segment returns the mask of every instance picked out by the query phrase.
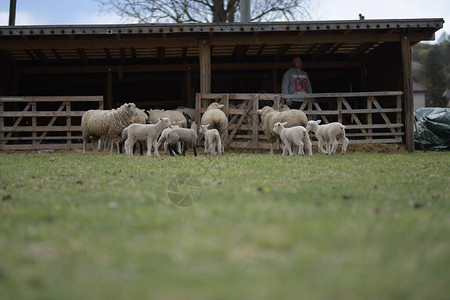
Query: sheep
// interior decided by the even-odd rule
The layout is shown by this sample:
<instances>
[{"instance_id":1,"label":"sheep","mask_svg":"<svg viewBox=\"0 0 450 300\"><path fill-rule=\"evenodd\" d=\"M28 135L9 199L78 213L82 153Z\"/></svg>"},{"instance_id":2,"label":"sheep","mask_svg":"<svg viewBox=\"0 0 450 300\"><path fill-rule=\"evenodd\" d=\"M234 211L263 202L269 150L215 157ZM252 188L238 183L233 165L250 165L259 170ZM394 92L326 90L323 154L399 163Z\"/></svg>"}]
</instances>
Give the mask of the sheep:
<instances>
[{"instance_id":1,"label":"sheep","mask_svg":"<svg viewBox=\"0 0 450 300\"><path fill-rule=\"evenodd\" d=\"M337 147L338 143L342 143L342 147L341 154L345 153L349 142L345 135L345 126L338 122L328 123L330 124L318 125L321 123L321 119L317 121L309 120L306 128L310 131L314 132L318 141L318 147L321 152L330 155L336 152ZM326 150L323 149L324 141L326 144Z\"/></svg>"},{"instance_id":2,"label":"sheep","mask_svg":"<svg viewBox=\"0 0 450 300\"><path fill-rule=\"evenodd\" d=\"M169 152L172 156L180 154L177 150L176 146L178 142L184 142L182 155L184 156L187 149L187 143L191 144L193 148L194 155L197 156L196 146L197 140L197 126L195 122L193 122L190 129L182 128L175 128L170 131L167 136L167 139L169 147Z\"/></svg>"},{"instance_id":3,"label":"sheep","mask_svg":"<svg viewBox=\"0 0 450 300\"><path fill-rule=\"evenodd\" d=\"M176 111L179 111L187 114L191 120L194 120L195 118L195 109L193 108L189 108L182 106L178 106L180 107L176 108Z\"/></svg>"},{"instance_id":4,"label":"sheep","mask_svg":"<svg viewBox=\"0 0 450 300\"><path fill-rule=\"evenodd\" d=\"M216 102L212 102L208 107L201 119L201 125L210 124L210 129L217 129L220 135L222 143L222 153L224 152L225 138L228 133L228 119L224 112L220 109L224 106Z\"/></svg>"},{"instance_id":5,"label":"sheep","mask_svg":"<svg viewBox=\"0 0 450 300\"><path fill-rule=\"evenodd\" d=\"M167 153L168 143L167 138L168 134L172 129L177 128L181 128L180 126L176 125L172 125L168 128L164 129L161 133L160 137L159 137L157 145L158 148L158 150L163 142L164 150L165 154ZM181 152L181 144L179 143L177 144L178 148L178 152Z\"/></svg>"},{"instance_id":6,"label":"sheep","mask_svg":"<svg viewBox=\"0 0 450 300\"><path fill-rule=\"evenodd\" d=\"M217 147L219 154L222 155L222 144L221 140L220 135L217 129L209 129L207 128L211 125L209 124L205 124L207 125L201 125L199 131L199 132L203 134L205 138L204 149L205 147L205 153L212 155L216 155L215 151L216 147Z\"/></svg>"},{"instance_id":7,"label":"sheep","mask_svg":"<svg viewBox=\"0 0 450 300\"><path fill-rule=\"evenodd\" d=\"M168 118L172 123L172 124L176 124L183 128L187 128L188 122L185 116L182 112L178 111L170 110L156 109L152 109L147 111L149 115L149 120L153 123L157 123L159 118L164 117Z\"/></svg>"},{"instance_id":8,"label":"sheep","mask_svg":"<svg viewBox=\"0 0 450 300\"><path fill-rule=\"evenodd\" d=\"M312 157L312 145L306 128L302 126L296 126L288 128L284 128L287 122L280 123L282 122L278 122L274 124L273 131L279 135L284 145L283 151L282 155L286 155L288 151L290 156L293 156L292 148L291 145L294 144L298 146L299 150L298 155L305 155L304 149L304 145L308 151L308 155Z\"/></svg>"},{"instance_id":9,"label":"sheep","mask_svg":"<svg viewBox=\"0 0 450 300\"><path fill-rule=\"evenodd\" d=\"M116 144L118 152L119 155L121 151L121 146L125 140L126 138L122 140L118 141L117 137L115 136L105 136L107 135L100 137L99 150L103 148L103 150L104 150L110 149L110 154L112 153L114 146L114 144ZM134 123L146 124L148 120L148 116L143 109L138 109L137 107L136 111L136 115L132 116L131 120L133 124ZM140 142L136 145L138 146L140 151L142 152L142 147L144 146Z\"/></svg>"},{"instance_id":10,"label":"sheep","mask_svg":"<svg viewBox=\"0 0 450 300\"><path fill-rule=\"evenodd\" d=\"M272 155L275 142L279 139L279 135L272 130L275 123L280 122L287 122L285 127L302 126L306 126L308 120L306 116L302 111L294 109L281 112L276 111L276 110L269 106L266 106L261 109L257 111L261 116L262 123L264 132L268 140L271 144L270 153Z\"/></svg>"},{"instance_id":11,"label":"sheep","mask_svg":"<svg viewBox=\"0 0 450 300\"><path fill-rule=\"evenodd\" d=\"M123 130L122 137L127 135L125 143L125 150L127 155L133 155L133 147L136 141L147 141L147 155L151 157L151 150L153 145L155 156L159 156L157 145L157 141L158 137L164 129L170 127L171 123L169 119L164 117L165 118L159 118L159 121L155 124L143 124L133 123Z\"/></svg>"},{"instance_id":12,"label":"sheep","mask_svg":"<svg viewBox=\"0 0 450 300\"><path fill-rule=\"evenodd\" d=\"M98 154L98 140L103 136L119 137L123 129L132 123L132 117L136 115L136 105L133 103L125 103L117 109L109 110L88 110L82 115L81 126L83 141L83 154L86 154L86 144L91 137L95 153Z\"/></svg>"}]
</instances>

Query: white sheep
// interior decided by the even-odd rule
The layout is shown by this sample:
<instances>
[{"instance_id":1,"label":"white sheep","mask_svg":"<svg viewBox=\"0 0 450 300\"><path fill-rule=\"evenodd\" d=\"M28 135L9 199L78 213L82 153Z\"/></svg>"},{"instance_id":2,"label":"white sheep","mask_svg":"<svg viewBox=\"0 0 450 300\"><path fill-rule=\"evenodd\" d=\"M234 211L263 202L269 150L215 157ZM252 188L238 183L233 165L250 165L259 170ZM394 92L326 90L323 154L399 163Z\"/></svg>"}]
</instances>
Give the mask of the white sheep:
<instances>
[{"instance_id":1,"label":"white sheep","mask_svg":"<svg viewBox=\"0 0 450 300\"><path fill-rule=\"evenodd\" d=\"M165 117L169 119L172 123L178 125L183 128L187 128L188 122L188 121L186 117L183 113L183 112L172 110L155 109L151 109L147 111L149 115L149 119L153 124L157 123L159 118Z\"/></svg>"},{"instance_id":2,"label":"white sheep","mask_svg":"<svg viewBox=\"0 0 450 300\"><path fill-rule=\"evenodd\" d=\"M222 143L222 153L224 152L225 138L228 133L228 119L224 112L222 111L223 105L216 102L212 102L208 107L201 119L201 125L210 124L210 129L217 129L220 135Z\"/></svg>"},{"instance_id":3,"label":"white sheep","mask_svg":"<svg viewBox=\"0 0 450 300\"><path fill-rule=\"evenodd\" d=\"M197 156L196 146L197 142L197 126L195 122L192 122L191 128L188 129L184 128L175 128L170 131L167 136L167 139L169 147L169 152L172 156L180 154L177 150L176 146L178 142L183 142L183 148L182 155L184 156L187 149L187 144L191 144L193 148L194 155Z\"/></svg>"},{"instance_id":4,"label":"white sheep","mask_svg":"<svg viewBox=\"0 0 450 300\"><path fill-rule=\"evenodd\" d=\"M189 108L182 106L179 107L175 110L178 111L188 114L186 115L189 115L190 119L193 120L195 119L195 108Z\"/></svg>"},{"instance_id":5,"label":"white sheep","mask_svg":"<svg viewBox=\"0 0 450 300\"><path fill-rule=\"evenodd\" d=\"M222 149L222 144L221 140L220 135L217 129L209 129L207 128L211 125L209 124L205 124L207 125L201 125L199 131L201 133L202 133L205 139L204 145L205 151L205 153L210 155L214 155L216 154L215 149L217 148L218 151L221 156L223 154Z\"/></svg>"},{"instance_id":6,"label":"white sheep","mask_svg":"<svg viewBox=\"0 0 450 300\"><path fill-rule=\"evenodd\" d=\"M113 136L105 135L100 138L99 147L98 145L99 150L103 149L103 151L110 150L110 154L112 153L114 146L114 144L116 144L118 152L119 155L120 153L120 146L124 141L126 138L120 141L119 142L117 136ZM148 115L146 114L144 109L140 109L136 108L135 114L131 119L132 123L146 124L148 120ZM136 144L139 148L139 152L142 146L140 142Z\"/></svg>"},{"instance_id":7,"label":"white sheep","mask_svg":"<svg viewBox=\"0 0 450 300\"><path fill-rule=\"evenodd\" d=\"M158 149L160 148L161 144L163 144L164 152L166 155L167 153L168 143L167 138L168 134L172 129L177 128L181 128L180 126L176 125L172 125L168 128L164 129L161 133L160 137L159 137L157 145ZM181 152L181 144L179 143L177 144L178 152Z\"/></svg>"},{"instance_id":8,"label":"white sheep","mask_svg":"<svg viewBox=\"0 0 450 300\"><path fill-rule=\"evenodd\" d=\"M289 151L289 155L292 156L294 155L292 151L292 144L297 145L299 149L298 155L305 155L304 149L304 145L306 148L309 156L312 156L312 145L308 134L308 130L302 126L296 126L288 128L284 128L287 122L280 123L282 122L278 122L274 124L273 131L279 135L281 140L284 144L283 153L282 155L286 155Z\"/></svg>"},{"instance_id":9,"label":"white sheep","mask_svg":"<svg viewBox=\"0 0 450 300\"><path fill-rule=\"evenodd\" d=\"M137 106L133 103L125 103L117 109L109 110L88 110L83 114L81 122L81 127L83 139L83 154L86 154L86 145L89 139L92 138L93 147L96 154L98 153L98 140L103 136L110 136L118 140L123 129L130 125L132 122L132 117L136 115Z\"/></svg>"},{"instance_id":10,"label":"white sheep","mask_svg":"<svg viewBox=\"0 0 450 300\"><path fill-rule=\"evenodd\" d=\"M163 129L167 128L172 124L168 118L160 118L156 124L142 124L134 123L125 128L122 136L126 135L125 148L126 154L133 155L133 147L136 141L147 141L147 155L151 157L151 150L153 146L155 156L159 156L157 145L157 140Z\"/></svg>"},{"instance_id":11,"label":"white sheep","mask_svg":"<svg viewBox=\"0 0 450 300\"><path fill-rule=\"evenodd\" d=\"M285 127L302 126L306 126L308 120L306 116L302 111L294 109L285 111L279 112L269 106L267 106L257 111L261 116L262 123L264 132L268 140L271 144L270 153L272 156L275 142L279 139L279 135L273 131L274 124L278 122L287 122Z\"/></svg>"},{"instance_id":12,"label":"white sheep","mask_svg":"<svg viewBox=\"0 0 450 300\"><path fill-rule=\"evenodd\" d=\"M330 155L336 152L337 147L340 142L342 144L342 148L341 153L345 153L348 145L349 141L345 134L345 126L338 122L328 123L330 124L318 125L321 123L321 119L317 121L309 120L306 128L310 131L314 132L318 141L318 147L321 152ZM324 143L326 143L326 150L322 148Z\"/></svg>"}]
</instances>

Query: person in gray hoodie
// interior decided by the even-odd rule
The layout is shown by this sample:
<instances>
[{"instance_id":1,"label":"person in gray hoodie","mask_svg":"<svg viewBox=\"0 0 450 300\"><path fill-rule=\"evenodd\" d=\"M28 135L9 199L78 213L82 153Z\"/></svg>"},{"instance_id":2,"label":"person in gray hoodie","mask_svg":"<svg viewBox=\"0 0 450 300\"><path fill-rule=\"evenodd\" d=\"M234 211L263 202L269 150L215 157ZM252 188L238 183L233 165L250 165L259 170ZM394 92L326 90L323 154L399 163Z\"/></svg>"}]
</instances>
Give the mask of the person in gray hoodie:
<instances>
[{"instance_id":1,"label":"person in gray hoodie","mask_svg":"<svg viewBox=\"0 0 450 300\"><path fill-rule=\"evenodd\" d=\"M299 94L299 96L308 93L312 93L312 89L310 80L307 73L302 69L302 62L301 58L297 56L293 58L292 63L292 67L288 70L287 70L283 76L282 83L282 94ZM290 108L294 109L298 109L304 100L304 95L303 97L287 99L286 103Z\"/></svg>"}]
</instances>

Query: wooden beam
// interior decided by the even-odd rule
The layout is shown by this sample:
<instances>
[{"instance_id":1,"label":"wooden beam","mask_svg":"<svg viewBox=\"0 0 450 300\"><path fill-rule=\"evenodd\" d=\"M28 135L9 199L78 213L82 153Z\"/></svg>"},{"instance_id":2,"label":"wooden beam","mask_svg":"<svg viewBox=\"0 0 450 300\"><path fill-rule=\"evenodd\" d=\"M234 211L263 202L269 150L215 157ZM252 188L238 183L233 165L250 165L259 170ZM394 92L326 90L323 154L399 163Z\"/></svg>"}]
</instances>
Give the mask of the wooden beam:
<instances>
[{"instance_id":1,"label":"wooden beam","mask_svg":"<svg viewBox=\"0 0 450 300\"><path fill-rule=\"evenodd\" d=\"M349 56L349 59L353 61L354 60L361 56L364 52L375 44L376 43L371 42L367 42L359 45L358 47L353 50Z\"/></svg>"},{"instance_id":2,"label":"wooden beam","mask_svg":"<svg viewBox=\"0 0 450 300\"><path fill-rule=\"evenodd\" d=\"M405 145L408 152L414 152L413 120L414 116L412 84L411 69L411 49L409 37L405 35L401 41L401 48L403 71L403 83L404 93L403 97L404 101L405 133Z\"/></svg>"},{"instance_id":3,"label":"wooden beam","mask_svg":"<svg viewBox=\"0 0 450 300\"><path fill-rule=\"evenodd\" d=\"M198 45L199 49L199 55L200 77L200 93L211 93L211 55L209 42L206 40L201 40Z\"/></svg>"},{"instance_id":4,"label":"wooden beam","mask_svg":"<svg viewBox=\"0 0 450 300\"><path fill-rule=\"evenodd\" d=\"M36 49L35 51L34 49L34 53L39 59L40 60L41 60L44 65L48 65L48 59L42 50L38 49Z\"/></svg>"},{"instance_id":5,"label":"wooden beam","mask_svg":"<svg viewBox=\"0 0 450 300\"><path fill-rule=\"evenodd\" d=\"M275 56L275 61L279 61L286 53L290 48L291 48L292 44L285 44L281 46L280 47L277 52Z\"/></svg>"},{"instance_id":6,"label":"wooden beam","mask_svg":"<svg viewBox=\"0 0 450 300\"><path fill-rule=\"evenodd\" d=\"M56 49L51 49L53 54L55 57L57 61L60 61L61 60L61 56L60 55Z\"/></svg>"},{"instance_id":7,"label":"wooden beam","mask_svg":"<svg viewBox=\"0 0 450 300\"><path fill-rule=\"evenodd\" d=\"M88 58L86 54L85 49L81 48L78 48L76 49L78 54L80 58L83 63L83 65L87 66L88 64Z\"/></svg>"},{"instance_id":8,"label":"wooden beam","mask_svg":"<svg viewBox=\"0 0 450 300\"><path fill-rule=\"evenodd\" d=\"M157 47L157 52L158 58L160 62L160 64L164 64L165 56L165 47Z\"/></svg>"},{"instance_id":9,"label":"wooden beam","mask_svg":"<svg viewBox=\"0 0 450 300\"><path fill-rule=\"evenodd\" d=\"M312 57L311 60L314 61L315 61L327 52L334 44L330 43L323 43L325 44L321 44L317 49L317 50L312 53Z\"/></svg>"},{"instance_id":10,"label":"wooden beam","mask_svg":"<svg viewBox=\"0 0 450 300\"><path fill-rule=\"evenodd\" d=\"M118 48L132 46L138 48L175 47L198 47L198 37L142 37L136 37L123 39L105 38L96 38L88 39L82 38L73 40L65 38L58 39L14 40L0 40L0 48L8 50L39 49L45 50L54 48L61 49L73 49L80 48L89 49ZM382 33L372 34L357 32L353 32L347 35L329 33L307 32L299 39L292 40L292 36L285 33L280 33L268 35L249 36L244 33L240 33L235 35L215 35L207 39L210 46L233 46L237 44L246 45L280 45L289 42L295 45L302 45L314 43L332 43L351 42L355 43L372 42L397 42L401 40L402 33ZM415 32L408 34L409 41L417 41L433 39L434 34L427 32Z\"/></svg>"},{"instance_id":11,"label":"wooden beam","mask_svg":"<svg viewBox=\"0 0 450 300\"><path fill-rule=\"evenodd\" d=\"M120 49L121 61L122 65L126 65L126 61L127 57L126 53L126 49L125 47L121 47Z\"/></svg>"},{"instance_id":12,"label":"wooden beam","mask_svg":"<svg viewBox=\"0 0 450 300\"><path fill-rule=\"evenodd\" d=\"M112 58L109 48L104 48L105 54L107 58L107 60L111 60Z\"/></svg>"},{"instance_id":13,"label":"wooden beam","mask_svg":"<svg viewBox=\"0 0 450 300\"><path fill-rule=\"evenodd\" d=\"M149 72L171 72L191 70L196 71L200 70L199 65L195 64L175 64L173 65L128 65L120 68L116 65L96 66L63 66L57 67L53 66L49 67L18 67L14 70L19 74L55 74L70 73L74 74L91 73L107 73L110 69L115 73L120 72L131 72L136 73ZM225 70L262 70L283 69L287 69L291 66L291 62L269 62L267 63L231 63L211 64L210 69L214 71ZM358 68L362 65L358 62L338 61L318 61L314 62L304 61L303 66L308 69L337 68Z\"/></svg>"}]
</instances>

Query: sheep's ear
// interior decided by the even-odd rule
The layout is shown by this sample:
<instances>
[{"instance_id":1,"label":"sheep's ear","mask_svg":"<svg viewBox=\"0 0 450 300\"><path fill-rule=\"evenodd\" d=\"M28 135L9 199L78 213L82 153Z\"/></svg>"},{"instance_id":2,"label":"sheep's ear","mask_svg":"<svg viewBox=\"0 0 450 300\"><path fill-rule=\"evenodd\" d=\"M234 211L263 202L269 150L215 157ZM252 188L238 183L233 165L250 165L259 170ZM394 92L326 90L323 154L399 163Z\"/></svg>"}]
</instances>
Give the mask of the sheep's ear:
<instances>
[{"instance_id":1,"label":"sheep's ear","mask_svg":"<svg viewBox=\"0 0 450 300\"><path fill-rule=\"evenodd\" d=\"M318 120L316 121L318 125L319 124L321 123L321 120Z\"/></svg>"},{"instance_id":2,"label":"sheep's ear","mask_svg":"<svg viewBox=\"0 0 450 300\"><path fill-rule=\"evenodd\" d=\"M207 128L210 126L210 123L209 123L204 126Z\"/></svg>"},{"instance_id":3,"label":"sheep's ear","mask_svg":"<svg viewBox=\"0 0 450 300\"><path fill-rule=\"evenodd\" d=\"M163 118L160 117L159 120L162 121L163 121Z\"/></svg>"},{"instance_id":4,"label":"sheep's ear","mask_svg":"<svg viewBox=\"0 0 450 300\"><path fill-rule=\"evenodd\" d=\"M287 124L287 122L283 122L282 124L281 122L281 125L286 126Z\"/></svg>"},{"instance_id":5,"label":"sheep's ear","mask_svg":"<svg viewBox=\"0 0 450 300\"><path fill-rule=\"evenodd\" d=\"M128 106L130 109L132 105L129 103L128 102Z\"/></svg>"}]
</instances>

